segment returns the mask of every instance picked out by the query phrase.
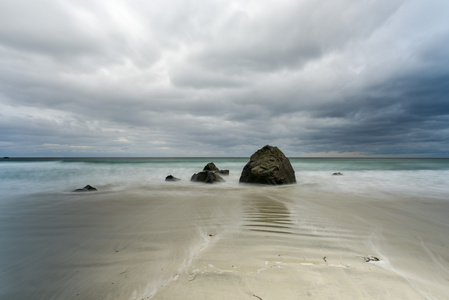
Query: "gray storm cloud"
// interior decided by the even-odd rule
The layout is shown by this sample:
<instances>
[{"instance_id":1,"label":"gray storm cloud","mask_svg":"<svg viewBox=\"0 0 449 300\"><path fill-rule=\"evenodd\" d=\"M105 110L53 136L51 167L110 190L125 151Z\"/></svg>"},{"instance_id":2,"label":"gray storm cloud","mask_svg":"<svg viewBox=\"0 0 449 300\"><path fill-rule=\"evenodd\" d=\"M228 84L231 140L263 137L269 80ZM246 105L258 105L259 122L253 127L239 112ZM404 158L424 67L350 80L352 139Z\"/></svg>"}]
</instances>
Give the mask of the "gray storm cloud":
<instances>
[{"instance_id":1,"label":"gray storm cloud","mask_svg":"<svg viewBox=\"0 0 449 300\"><path fill-rule=\"evenodd\" d=\"M263 144L276 144L288 155L403 155L446 156L448 147L449 103L447 96L449 87L449 28L447 24L449 5L446 1L257 1L38 1L0 1L0 156L112 156L247 156Z\"/></svg>"}]
</instances>

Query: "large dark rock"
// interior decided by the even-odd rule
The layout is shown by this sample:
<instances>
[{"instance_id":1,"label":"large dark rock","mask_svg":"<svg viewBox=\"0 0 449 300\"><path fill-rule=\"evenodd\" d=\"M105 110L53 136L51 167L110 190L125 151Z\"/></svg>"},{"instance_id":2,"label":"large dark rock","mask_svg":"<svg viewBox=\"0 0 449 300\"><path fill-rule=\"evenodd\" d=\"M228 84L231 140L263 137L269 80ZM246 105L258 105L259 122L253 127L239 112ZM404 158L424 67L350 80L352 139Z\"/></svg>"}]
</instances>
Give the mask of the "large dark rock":
<instances>
[{"instance_id":1,"label":"large dark rock","mask_svg":"<svg viewBox=\"0 0 449 300\"><path fill-rule=\"evenodd\" d=\"M202 182L209 183L220 182L224 181L224 179L214 171L210 171L206 170L205 172L204 170L191 176L191 181L196 182Z\"/></svg>"},{"instance_id":2,"label":"large dark rock","mask_svg":"<svg viewBox=\"0 0 449 300\"><path fill-rule=\"evenodd\" d=\"M296 183L295 173L288 158L283 153L283 152L276 147L267 145L260 149L250 157L250 161L246 164L243 170L239 182L244 183L266 184L270 185L291 184Z\"/></svg>"},{"instance_id":3,"label":"large dark rock","mask_svg":"<svg viewBox=\"0 0 449 300\"><path fill-rule=\"evenodd\" d=\"M97 191L97 189L89 185L86 185L85 187L81 189L82 188L74 190L73 192L82 192Z\"/></svg>"}]
</instances>

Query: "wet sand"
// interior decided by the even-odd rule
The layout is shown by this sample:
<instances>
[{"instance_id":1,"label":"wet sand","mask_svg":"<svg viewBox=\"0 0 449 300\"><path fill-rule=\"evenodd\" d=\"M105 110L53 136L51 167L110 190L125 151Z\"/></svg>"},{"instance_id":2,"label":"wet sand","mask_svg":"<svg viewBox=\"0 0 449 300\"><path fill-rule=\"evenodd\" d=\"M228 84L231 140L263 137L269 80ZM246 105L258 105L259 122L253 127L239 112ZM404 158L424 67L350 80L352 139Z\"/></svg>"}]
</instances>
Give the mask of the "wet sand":
<instances>
[{"instance_id":1,"label":"wet sand","mask_svg":"<svg viewBox=\"0 0 449 300\"><path fill-rule=\"evenodd\" d=\"M331 199L321 200L322 195L309 195L307 200L293 203L288 186L281 191L284 197L279 197L279 191L267 190L257 196L247 194L243 206L243 220L240 231L221 237L213 246L200 250L192 263L183 270L169 288L161 288L153 299L305 299L444 299L448 290L446 284L448 280L447 245L439 245L448 241L444 236L429 236L432 226L426 227L427 218L421 224L410 211L415 203L417 210L422 212L423 207L414 202L405 212L396 208L402 204L379 203L380 199L341 198L335 195ZM365 258L372 256L379 258L378 262L366 262ZM421 247L426 243L432 250L427 251ZM447 210L449 206L444 203L441 207Z\"/></svg>"},{"instance_id":2,"label":"wet sand","mask_svg":"<svg viewBox=\"0 0 449 300\"><path fill-rule=\"evenodd\" d=\"M145 186L135 191L102 192L77 195L71 194L35 195L33 201L23 198L21 204L2 204L1 226L2 260L0 299L304 299L444 299L449 291L449 222L446 217L449 212L449 203L438 199L404 197L400 195L358 195L339 192L327 193L299 185L278 187L180 185ZM364 258L372 255L381 260L366 262Z\"/></svg>"}]
</instances>

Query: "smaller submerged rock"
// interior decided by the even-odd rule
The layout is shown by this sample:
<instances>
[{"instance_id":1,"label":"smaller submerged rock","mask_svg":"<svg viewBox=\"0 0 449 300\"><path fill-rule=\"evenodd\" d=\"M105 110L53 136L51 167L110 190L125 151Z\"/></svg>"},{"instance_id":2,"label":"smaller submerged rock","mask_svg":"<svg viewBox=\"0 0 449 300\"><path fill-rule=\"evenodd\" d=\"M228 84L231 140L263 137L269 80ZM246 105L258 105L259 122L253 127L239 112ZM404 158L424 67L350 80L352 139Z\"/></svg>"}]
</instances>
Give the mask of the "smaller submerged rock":
<instances>
[{"instance_id":1,"label":"smaller submerged rock","mask_svg":"<svg viewBox=\"0 0 449 300\"><path fill-rule=\"evenodd\" d=\"M229 174L229 170L218 170L218 173L222 175L228 176Z\"/></svg>"},{"instance_id":2,"label":"smaller submerged rock","mask_svg":"<svg viewBox=\"0 0 449 300\"><path fill-rule=\"evenodd\" d=\"M338 175L336 176L344 175L340 172L336 172L331 175Z\"/></svg>"},{"instance_id":3,"label":"smaller submerged rock","mask_svg":"<svg viewBox=\"0 0 449 300\"><path fill-rule=\"evenodd\" d=\"M182 179L177 178L172 175L168 175L165 179L165 181L178 181Z\"/></svg>"},{"instance_id":4,"label":"smaller submerged rock","mask_svg":"<svg viewBox=\"0 0 449 300\"><path fill-rule=\"evenodd\" d=\"M229 175L229 170L220 170L212 161L205 166L201 172L193 174L190 181L197 182L211 183L218 182L222 182L226 181L218 174L225 175Z\"/></svg>"},{"instance_id":5,"label":"smaller submerged rock","mask_svg":"<svg viewBox=\"0 0 449 300\"><path fill-rule=\"evenodd\" d=\"M205 171L217 171L219 170L213 162L211 162L207 164L203 169Z\"/></svg>"},{"instance_id":6,"label":"smaller submerged rock","mask_svg":"<svg viewBox=\"0 0 449 300\"><path fill-rule=\"evenodd\" d=\"M221 182L225 181L222 177L215 172L206 170L207 171L202 171L198 173L196 173L191 177L191 181L196 182L203 182L208 183Z\"/></svg>"},{"instance_id":7,"label":"smaller submerged rock","mask_svg":"<svg viewBox=\"0 0 449 300\"><path fill-rule=\"evenodd\" d=\"M213 162L209 162L203 169L203 171L211 171L216 172L222 175L229 175L229 170L220 170Z\"/></svg>"},{"instance_id":8,"label":"smaller submerged rock","mask_svg":"<svg viewBox=\"0 0 449 300\"><path fill-rule=\"evenodd\" d=\"M91 186L92 185L87 185L83 188L77 189L72 192L82 192L93 191L97 191L97 189L96 188Z\"/></svg>"}]
</instances>

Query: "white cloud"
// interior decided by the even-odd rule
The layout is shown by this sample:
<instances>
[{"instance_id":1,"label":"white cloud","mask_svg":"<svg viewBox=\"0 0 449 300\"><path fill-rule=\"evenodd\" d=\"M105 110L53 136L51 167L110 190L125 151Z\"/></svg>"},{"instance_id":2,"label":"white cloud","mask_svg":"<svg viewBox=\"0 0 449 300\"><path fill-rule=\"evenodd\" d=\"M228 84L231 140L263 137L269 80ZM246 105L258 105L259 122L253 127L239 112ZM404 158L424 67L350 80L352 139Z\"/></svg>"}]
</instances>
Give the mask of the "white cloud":
<instances>
[{"instance_id":1,"label":"white cloud","mask_svg":"<svg viewBox=\"0 0 449 300\"><path fill-rule=\"evenodd\" d=\"M266 144L277 144L292 153L408 153L413 146L421 152L444 153L447 140L442 130L447 127L448 105L445 99L448 89L444 84L449 76L447 30L448 4L444 1L343 1L324 2L308 0L298 1L135 1L34 1L19 0L0 3L0 105L0 142L9 151L26 155L43 155L48 147L38 148L45 144L61 145L61 154L69 155L85 144L88 155L112 154L148 156L163 155L247 155L244 147L256 148ZM435 137L439 142L425 143L425 135ZM369 148L370 139L377 147Z\"/></svg>"}]
</instances>

